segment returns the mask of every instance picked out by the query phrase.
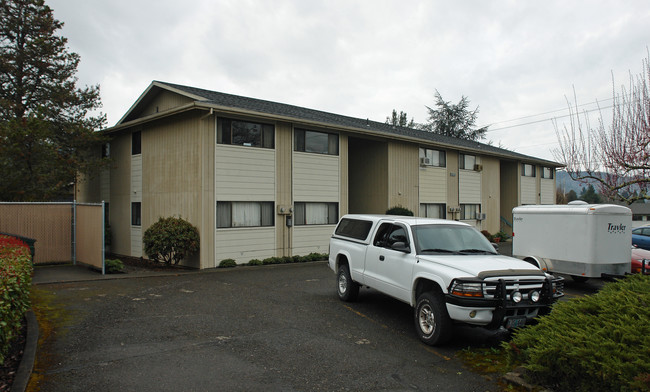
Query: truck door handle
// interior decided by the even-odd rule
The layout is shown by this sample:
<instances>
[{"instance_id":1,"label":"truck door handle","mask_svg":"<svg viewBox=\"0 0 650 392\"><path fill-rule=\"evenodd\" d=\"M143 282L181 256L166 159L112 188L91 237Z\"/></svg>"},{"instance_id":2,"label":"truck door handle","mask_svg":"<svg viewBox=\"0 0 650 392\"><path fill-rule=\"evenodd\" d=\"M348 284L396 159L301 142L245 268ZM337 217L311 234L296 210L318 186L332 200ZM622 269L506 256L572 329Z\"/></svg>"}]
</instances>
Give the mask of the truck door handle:
<instances>
[{"instance_id":1,"label":"truck door handle","mask_svg":"<svg viewBox=\"0 0 650 392\"><path fill-rule=\"evenodd\" d=\"M379 258L380 261L384 261L385 259L386 258L382 255L380 255Z\"/></svg>"}]
</instances>

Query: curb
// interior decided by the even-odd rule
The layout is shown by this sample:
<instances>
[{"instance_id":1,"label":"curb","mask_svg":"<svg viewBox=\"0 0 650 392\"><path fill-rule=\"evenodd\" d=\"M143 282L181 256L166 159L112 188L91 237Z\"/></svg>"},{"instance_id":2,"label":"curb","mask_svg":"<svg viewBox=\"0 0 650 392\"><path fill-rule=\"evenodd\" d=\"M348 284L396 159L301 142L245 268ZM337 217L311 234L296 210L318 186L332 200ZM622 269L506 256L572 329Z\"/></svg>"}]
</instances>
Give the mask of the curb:
<instances>
[{"instance_id":1,"label":"curb","mask_svg":"<svg viewBox=\"0 0 650 392\"><path fill-rule=\"evenodd\" d=\"M37 320L34 312L30 309L25 313L25 317L27 326L27 333L25 345L22 358L10 391L13 392L24 392L31 376L35 360L39 334L39 329Z\"/></svg>"},{"instance_id":2,"label":"curb","mask_svg":"<svg viewBox=\"0 0 650 392\"><path fill-rule=\"evenodd\" d=\"M551 390L543 388L539 386L533 385L525 381L523 376L526 371L526 369L522 367L519 367L510 372L509 372L502 376L502 379L508 383L525 389L525 390L530 391L552 392Z\"/></svg>"}]
</instances>

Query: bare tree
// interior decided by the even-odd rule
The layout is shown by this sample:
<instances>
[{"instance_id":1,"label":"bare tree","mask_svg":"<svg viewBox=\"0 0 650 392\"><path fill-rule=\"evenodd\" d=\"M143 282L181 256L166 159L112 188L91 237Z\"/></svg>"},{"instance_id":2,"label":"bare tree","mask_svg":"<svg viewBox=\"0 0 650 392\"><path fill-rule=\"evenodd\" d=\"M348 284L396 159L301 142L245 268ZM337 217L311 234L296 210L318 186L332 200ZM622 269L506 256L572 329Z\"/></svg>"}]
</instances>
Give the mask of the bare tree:
<instances>
[{"instance_id":1,"label":"bare tree","mask_svg":"<svg viewBox=\"0 0 650 392\"><path fill-rule=\"evenodd\" d=\"M566 165L566 169L572 179L586 183L591 180L596 182L602 195L611 200L621 201L629 204L641 200L650 200L650 126L650 51L647 58L642 61L643 69L641 73L635 76L630 73L628 88L622 86L618 94L612 76L613 92L612 121L610 126L606 128L601 111L596 127L592 128L586 112L581 116L577 109L577 100L574 93L574 106L567 100L570 112L570 121L561 128L554 124L560 146L553 151L555 159Z\"/></svg>"}]
</instances>

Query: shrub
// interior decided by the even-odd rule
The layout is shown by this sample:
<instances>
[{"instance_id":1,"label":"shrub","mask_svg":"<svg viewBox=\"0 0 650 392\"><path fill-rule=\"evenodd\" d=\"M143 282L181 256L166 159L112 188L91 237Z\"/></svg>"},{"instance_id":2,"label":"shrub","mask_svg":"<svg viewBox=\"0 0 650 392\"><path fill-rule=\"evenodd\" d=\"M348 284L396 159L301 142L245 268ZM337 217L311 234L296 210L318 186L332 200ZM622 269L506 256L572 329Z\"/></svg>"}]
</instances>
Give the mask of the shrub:
<instances>
[{"instance_id":1,"label":"shrub","mask_svg":"<svg viewBox=\"0 0 650 392\"><path fill-rule=\"evenodd\" d=\"M578 391L601 390L621 391L640 390L650 390L650 362L647 357L650 344L650 313L647 308L650 303L650 276L634 275L617 282L606 284L600 292L591 296L556 303L551 313L539 319L539 324L516 331L511 342L503 342L510 363L522 363L528 370L530 381L551 387L555 390L574 390Z\"/></svg>"},{"instance_id":2,"label":"shrub","mask_svg":"<svg viewBox=\"0 0 650 392\"><path fill-rule=\"evenodd\" d=\"M221 260L220 265L219 263L219 268L229 268L234 267L237 265L236 260L228 258L230 259L225 259Z\"/></svg>"},{"instance_id":3,"label":"shrub","mask_svg":"<svg viewBox=\"0 0 650 392\"><path fill-rule=\"evenodd\" d=\"M261 260L257 259L253 259L248 262L249 267L250 266L255 266L262 265L263 263Z\"/></svg>"},{"instance_id":4,"label":"shrub","mask_svg":"<svg viewBox=\"0 0 650 392\"><path fill-rule=\"evenodd\" d=\"M494 242L494 236L491 234L486 230L482 230L481 232L490 242Z\"/></svg>"},{"instance_id":5,"label":"shrub","mask_svg":"<svg viewBox=\"0 0 650 392\"><path fill-rule=\"evenodd\" d=\"M118 273L123 271L124 267L124 265L121 260L117 259L106 259L105 262L105 269L107 273Z\"/></svg>"},{"instance_id":6,"label":"shrub","mask_svg":"<svg viewBox=\"0 0 650 392\"><path fill-rule=\"evenodd\" d=\"M408 209L404 207L398 205L389 209L386 211L386 215L391 215L410 216L414 216L414 213Z\"/></svg>"},{"instance_id":7,"label":"shrub","mask_svg":"<svg viewBox=\"0 0 650 392\"><path fill-rule=\"evenodd\" d=\"M501 231L500 231L495 234L494 233L493 239L496 240L498 239L498 241L505 241L509 239L510 238L505 232Z\"/></svg>"},{"instance_id":8,"label":"shrub","mask_svg":"<svg viewBox=\"0 0 650 392\"><path fill-rule=\"evenodd\" d=\"M193 225L181 218L170 217L166 218L161 217L158 221L148 228L145 232L143 238L144 248L145 252L150 259L167 264L177 264L184 258L193 254L199 250L199 232Z\"/></svg>"},{"instance_id":9,"label":"shrub","mask_svg":"<svg viewBox=\"0 0 650 392\"><path fill-rule=\"evenodd\" d=\"M3 364L11 343L17 336L25 313L30 307L30 296L31 280L33 269L31 255L29 248L24 242L14 237L4 235L0 235L0 364Z\"/></svg>"}]
</instances>

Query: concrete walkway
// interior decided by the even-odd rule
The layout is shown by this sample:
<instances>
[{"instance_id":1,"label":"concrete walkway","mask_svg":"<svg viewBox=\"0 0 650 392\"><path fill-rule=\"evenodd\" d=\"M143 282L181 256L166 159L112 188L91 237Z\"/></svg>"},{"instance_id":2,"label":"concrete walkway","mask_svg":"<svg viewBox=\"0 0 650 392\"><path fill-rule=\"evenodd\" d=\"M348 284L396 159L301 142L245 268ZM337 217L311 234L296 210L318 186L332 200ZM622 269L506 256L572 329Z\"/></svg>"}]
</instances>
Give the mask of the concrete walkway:
<instances>
[{"instance_id":1,"label":"concrete walkway","mask_svg":"<svg viewBox=\"0 0 650 392\"><path fill-rule=\"evenodd\" d=\"M35 266L32 281L33 285L45 284L74 282L117 279L132 278L136 277L141 278L147 277L170 276L199 272L195 270L172 269L166 270L152 270L143 268L131 267L126 268L127 273L106 274L102 276L102 272L84 265L62 264L50 265Z\"/></svg>"}]
</instances>

